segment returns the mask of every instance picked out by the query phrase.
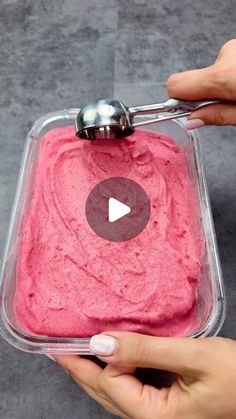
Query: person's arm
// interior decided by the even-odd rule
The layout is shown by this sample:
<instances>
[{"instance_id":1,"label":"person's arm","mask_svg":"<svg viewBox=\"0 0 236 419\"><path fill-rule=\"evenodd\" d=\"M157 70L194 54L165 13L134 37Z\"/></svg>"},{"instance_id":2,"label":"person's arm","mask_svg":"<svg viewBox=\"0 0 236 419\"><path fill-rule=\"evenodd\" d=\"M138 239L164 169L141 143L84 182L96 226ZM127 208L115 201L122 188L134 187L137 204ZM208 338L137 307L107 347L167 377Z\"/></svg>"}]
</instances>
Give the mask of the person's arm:
<instances>
[{"instance_id":1,"label":"person's arm","mask_svg":"<svg viewBox=\"0 0 236 419\"><path fill-rule=\"evenodd\" d=\"M202 125L236 125L236 39L226 42L221 49L215 63L207 68L187 71L171 75L167 82L167 88L169 97L187 100L220 99L232 102L232 104L219 104L203 108L192 113L189 119L190 122L186 124L188 128L200 127Z\"/></svg>"},{"instance_id":2,"label":"person's arm","mask_svg":"<svg viewBox=\"0 0 236 419\"><path fill-rule=\"evenodd\" d=\"M99 402L105 409L122 418L139 419L236 419L236 399L235 395L236 383L236 342L228 339L218 338L197 339L185 338L159 338L124 332L122 333L113 332L108 335L98 335L92 338L90 349L108 364L104 370L91 361L74 356L55 356L58 362L90 396ZM144 385L132 375L137 367L155 368L174 372L178 375L170 388L158 389L148 385Z\"/></svg>"}]
</instances>

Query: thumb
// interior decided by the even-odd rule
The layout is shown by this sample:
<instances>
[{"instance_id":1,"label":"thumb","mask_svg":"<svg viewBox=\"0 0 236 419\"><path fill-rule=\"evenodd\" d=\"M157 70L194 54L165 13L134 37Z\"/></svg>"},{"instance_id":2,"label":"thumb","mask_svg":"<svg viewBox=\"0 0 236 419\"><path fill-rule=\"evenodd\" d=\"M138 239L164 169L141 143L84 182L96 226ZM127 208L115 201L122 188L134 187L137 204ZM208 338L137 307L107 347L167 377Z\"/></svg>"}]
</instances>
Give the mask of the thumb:
<instances>
[{"instance_id":1,"label":"thumb","mask_svg":"<svg viewBox=\"0 0 236 419\"><path fill-rule=\"evenodd\" d=\"M174 74L169 77L167 81L167 89L169 97L192 101L196 100L213 99L223 99L227 100L231 99L231 94L229 94L229 90L226 85L225 80L224 71L222 73L221 64L217 62L210 66L205 68L187 71L182 72Z\"/></svg>"},{"instance_id":2,"label":"thumb","mask_svg":"<svg viewBox=\"0 0 236 419\"><path fill-rule=\"evenodd\" d=\"M213 64L215 65L201 69L186 71L179 73L174 74L169 77L167 81L167 89L169 97L181 99L186 100L194 100L215 99L224 98L224 92L222 92L221 84L218 81L218 77L216 77L216 70L217 64Z\"/></svg>"},{"instance_id":3,"label":"thumb","mask_svg":"<svg viewBox=\"0 0 236 419\"><path fill-rule=\"evenodd\" d=\"M124 365L128 367L132 367L155 368L173 372L182 375L191 375L197 378L199 375L203 375L206 369L207 357L207 352L206 347L201 344L203 340L197 340L189 338L161 338L148 336L135 333L117 332L114 332L102 335L95 335L90 342L90 351L107 363L120 366Z\"/></svg>"},{"instance_id":4,"label":"thumb","mask_svg":"<svg viewBox=\"0 0 236 419\"><path fill-rule=\"evenodd\" d=\"M236 125L236 102L232 102L232 104L220 104L208 106L200 109L192 113L189 119L186 123L186 127L191 129L194 128L194 120L202 120L204 123L204 125Z\"/></svg>"}]
</instances>

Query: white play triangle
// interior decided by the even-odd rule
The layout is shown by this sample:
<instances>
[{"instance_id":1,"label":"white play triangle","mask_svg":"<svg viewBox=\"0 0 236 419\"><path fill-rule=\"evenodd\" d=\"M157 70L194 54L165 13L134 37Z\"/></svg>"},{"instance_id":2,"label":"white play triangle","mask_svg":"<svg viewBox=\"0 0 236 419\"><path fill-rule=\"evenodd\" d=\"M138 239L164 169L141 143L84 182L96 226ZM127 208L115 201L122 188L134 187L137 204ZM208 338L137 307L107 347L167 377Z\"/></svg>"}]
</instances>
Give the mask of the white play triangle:
<instances>
[{"instance_id":1,"label":"white play triangle","mask_svg":"<svg viewBox=\"0 0 236 419\"><path fill-rule=\"evenodd\" d=\"M114 198L109 198L108 205L108 216L109 222L113 222L120 219L121 218L130 213L131 210L130 207L124 204L118 200Z\"/></svg>"}]
</instances>

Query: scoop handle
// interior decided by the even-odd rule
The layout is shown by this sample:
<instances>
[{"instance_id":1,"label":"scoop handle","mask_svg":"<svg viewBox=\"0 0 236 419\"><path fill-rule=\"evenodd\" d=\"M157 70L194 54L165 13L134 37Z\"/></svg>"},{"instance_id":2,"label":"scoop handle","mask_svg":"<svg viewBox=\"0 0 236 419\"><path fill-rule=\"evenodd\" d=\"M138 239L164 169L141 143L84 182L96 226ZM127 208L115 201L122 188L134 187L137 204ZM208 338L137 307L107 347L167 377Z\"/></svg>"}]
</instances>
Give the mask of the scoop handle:
<instances>
[{"instance_id":1,"label":"scoop handle","mask_svg":"<svg viewBox=\"0 0 236 419\"><path fill-rule=\"evenodd\" d=\"M220 101L211 100L197 101L185 101L177 99L169 99L163 103L147 105L142 106L130 107L129 110L132 116L148 114L163 112L174 113L178 113L179 117L183 114L190 113L196 110L209 105L214 105L222 102Z\"/></svg>"}]
</instances>

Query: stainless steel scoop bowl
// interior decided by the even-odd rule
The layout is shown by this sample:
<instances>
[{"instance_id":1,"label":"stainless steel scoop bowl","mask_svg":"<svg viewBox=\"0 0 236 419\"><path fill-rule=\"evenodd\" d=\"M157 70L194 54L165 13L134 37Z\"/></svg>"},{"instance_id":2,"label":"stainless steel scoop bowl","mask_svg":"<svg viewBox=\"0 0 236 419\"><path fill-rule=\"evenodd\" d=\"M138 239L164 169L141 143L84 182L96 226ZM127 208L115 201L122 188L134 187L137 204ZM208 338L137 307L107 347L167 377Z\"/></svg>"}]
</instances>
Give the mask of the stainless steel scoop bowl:
<instances>
[{"instance_id":1,"label":"stainless steel scoop bowl","mask_svg":"<svg viewBox=\"0 0 236 419\"><path fill-rule=\"evenodd\" d=\"M169 99L163 103L140 106L132 107L128 107L121 102L117 100L106 98L108 99L100 99L88 103L88 104L81 108L76 119L76 135L80 138L88 140L93 140L104 139L113 140L128 136L132 134L136 127L147 125L165 120L174 119L190 115L193 111L205 106L212 105L220 102L211 100L205 101L197 101L193 102L189 101L184 101L176 99ZM138 122L134 122L134 117L138 115L149 115L152 114L156 114L154 119L149 119ZM167 115L162 114L167 113Z\"/></svg>"}]
</instances>

